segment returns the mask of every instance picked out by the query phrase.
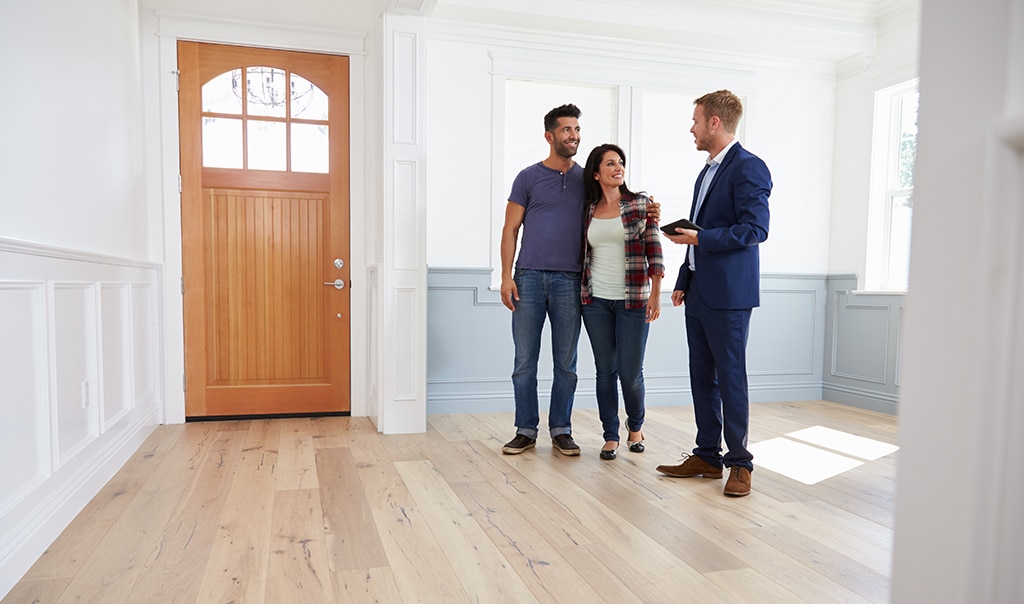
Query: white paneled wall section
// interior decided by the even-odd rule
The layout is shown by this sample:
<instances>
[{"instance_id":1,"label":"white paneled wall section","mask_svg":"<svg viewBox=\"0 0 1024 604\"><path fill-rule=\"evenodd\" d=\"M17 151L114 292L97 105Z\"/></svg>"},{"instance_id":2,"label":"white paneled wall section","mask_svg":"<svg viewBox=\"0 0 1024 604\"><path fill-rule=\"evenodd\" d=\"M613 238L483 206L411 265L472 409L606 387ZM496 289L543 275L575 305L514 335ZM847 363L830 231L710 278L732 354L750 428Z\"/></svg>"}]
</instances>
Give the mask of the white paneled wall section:
<instances>
[{"instance_id":1,"label":"white paneled wall section","mask_svg":"<svg viewBox=\"0 0 1024 604\"><path fill-rule=\"evenodd\" d=\"M384 244L383 263L376 300L380 304L379 341L377 371L371 378L370 390L379 393L377 414L379 430L385 433L423 432L426 427L426 314L427 309L425 144L423 122L425 98L425 36L424 17L385 14L385 63L384 70L385 114L383 238Z\"/></svg>"},{"instance_id":2,"label":"white paneled wall section","mask_svg":"<svg viewBox=\"0 0 1024 604\"><path fill-rule=\"evenodd\" d=\"M161 404L157 379L160 350L157 344L159 267L153 265L0 238L0 331L5 337L0 353L0 391L3 420L0 425L0 591L4 594L136 449L159 421Z\"/></svg>"}]
</instances>

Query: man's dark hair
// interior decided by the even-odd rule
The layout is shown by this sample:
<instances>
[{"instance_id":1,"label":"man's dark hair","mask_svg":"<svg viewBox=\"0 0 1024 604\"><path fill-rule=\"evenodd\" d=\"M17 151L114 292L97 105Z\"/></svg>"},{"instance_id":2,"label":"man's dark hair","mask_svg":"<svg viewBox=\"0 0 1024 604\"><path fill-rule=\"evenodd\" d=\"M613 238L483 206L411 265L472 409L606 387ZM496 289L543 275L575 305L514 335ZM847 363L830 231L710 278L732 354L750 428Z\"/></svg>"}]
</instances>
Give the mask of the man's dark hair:
<instances>
[{"instance_id":1,"label":"man's dark hair","mask_svg":"<svg viewBox=\"0 0 1024 604\"><path fill-rule=\"evenodd\" d=\"M545 115L544 122L544 127L546 132L552 131L557 125L558 119L565 117L579 118L581 114L581 110L573 104L567 104L554 108Z\"/></svg>"}]
</instances>

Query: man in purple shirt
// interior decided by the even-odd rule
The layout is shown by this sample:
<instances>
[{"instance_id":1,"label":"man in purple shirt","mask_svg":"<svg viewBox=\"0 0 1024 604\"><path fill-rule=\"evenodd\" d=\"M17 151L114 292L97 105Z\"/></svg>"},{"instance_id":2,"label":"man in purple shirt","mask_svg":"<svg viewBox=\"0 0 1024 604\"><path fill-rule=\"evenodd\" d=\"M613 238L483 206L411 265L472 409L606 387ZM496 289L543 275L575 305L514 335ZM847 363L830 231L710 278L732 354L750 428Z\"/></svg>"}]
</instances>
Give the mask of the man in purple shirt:
<instances>
[{"instance_id":1,"label":"man in purple shirt","mask_svg":"<svg viewBox=\"0 0 1024 604\"><path fill-rule=\"evenodd\" d=\"M548 158L521 171L515 179L507 205L501 241L502 280L501 297L503 304L513 312L512 323L515 357L512 379L514 390L516 436L501 449L506 454L518 454L535 446L538 434L539 410L537 387L537 367L545 318L550 319L552 334L553 377L549 407L548 424L553 446L565 455L578 456L581 450L572 437L570 420L576 385L577 346L581 323L581 286L584 189L582 168L573 161L580 142L579 110L575 105L567 104L551 110L544 118L545 137L550 147ZM513 265L520 228L523 232L521 249L513 271Z\"/></svg>"}]
</instances>

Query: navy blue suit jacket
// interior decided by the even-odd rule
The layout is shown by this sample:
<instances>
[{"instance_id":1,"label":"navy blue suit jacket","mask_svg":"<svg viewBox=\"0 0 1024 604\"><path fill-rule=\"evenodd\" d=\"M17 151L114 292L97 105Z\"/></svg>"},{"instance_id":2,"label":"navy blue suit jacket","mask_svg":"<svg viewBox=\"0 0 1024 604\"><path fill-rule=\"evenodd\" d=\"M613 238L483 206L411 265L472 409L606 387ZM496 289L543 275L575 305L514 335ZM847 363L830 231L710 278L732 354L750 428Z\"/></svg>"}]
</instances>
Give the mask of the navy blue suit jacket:
<instances>
[{"instance_id":1,"label":"navy blue suit jacket","mask_svg":"<svg viewBox=\"0 0 1024 604\"><path fill-rule=\"evenodd\" d=\"M737 142L729 151L716 171L697 216L693 215L702 178L707 168L699 175L695 186L690 215L692 221L703 228L698 235L699 244L694 247L696 269L699 273L701 297L709 307L717 309L745 309L759 306L759 244L767 239L769 227L769 213L768 200L772 186L771 175L766 165L760 158L746 150ZM686 291L692 273L689 269L688 260L683 262L674 289Z\"/></svg>"}]
</instances>

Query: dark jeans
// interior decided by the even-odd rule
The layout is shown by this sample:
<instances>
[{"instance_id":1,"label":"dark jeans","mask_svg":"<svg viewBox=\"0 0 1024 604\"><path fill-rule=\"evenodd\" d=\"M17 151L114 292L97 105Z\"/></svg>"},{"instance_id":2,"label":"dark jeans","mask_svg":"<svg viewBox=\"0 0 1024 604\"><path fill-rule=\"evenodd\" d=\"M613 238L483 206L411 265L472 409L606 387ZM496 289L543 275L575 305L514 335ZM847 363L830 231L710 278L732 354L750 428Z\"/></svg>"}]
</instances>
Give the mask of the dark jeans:
<instances>
[{"instance_id":1,"label":"dark jeans","mask_svg":"<svg viewBox=\"0 0 1024 604\"><path fill-rule=\"evenodd\" d=\"M595 297L590 304L583 305L583 320L592 346L596 369L596 393L604 440L609 441L619 441L618 392L618 382L621 382L628 429L635 432L641 430L645 418L643 363L649 328L646 318L646 308L626 309L624 300L609 300Z\"/></svg>"}]
</instances>

